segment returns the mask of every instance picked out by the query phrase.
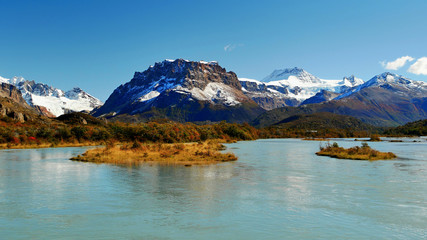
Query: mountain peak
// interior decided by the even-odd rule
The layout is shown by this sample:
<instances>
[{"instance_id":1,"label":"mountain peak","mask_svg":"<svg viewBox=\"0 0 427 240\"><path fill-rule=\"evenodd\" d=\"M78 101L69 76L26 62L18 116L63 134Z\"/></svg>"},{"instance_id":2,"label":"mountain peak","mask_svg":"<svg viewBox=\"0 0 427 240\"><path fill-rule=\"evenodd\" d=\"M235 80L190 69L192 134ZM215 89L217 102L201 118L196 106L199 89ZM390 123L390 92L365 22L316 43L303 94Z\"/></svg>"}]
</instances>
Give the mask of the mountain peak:
<instances>
[{"instance_id":1,"label":"mountain peak","mask_svg":"<svg viewBox=\"0 0 427 240\"><path fill-rule=\"evenodd\" d=\"M254 113L263 110L241 91L242 87L235 73L227 71L216 62L197 61L191 61L183 59L177 59L175 60L166 60L156 63L143 72L136 72L133 79L115 89L103 106L94 112L95 116L120 116L121 114L138 115L147 117L153 114L154 109L162 109L160 114L180 121L184 119L193 121L216 120L230 120L230 114L236 114L237 111L246 116L252 118ZM248 112L246 108L254 109L254 112Z\"/></svg>"},{"instance_id":2,"label":"mountain peak","mask_svg":"<svg viewBox=\"0 0 427 240\"><path fill-rule=\"evenodd\" d=\"M388 76L395 77L402 77L398 75L390 72L385 72L383 73L376 76L378 76L382 78L387 78Z\"/></svg>"},{"instance_id":3,"label":"mountain peak","mask_svg":"<svg viewBox=\"0 0 427 240\"><path fill-rule=\"evenodd\" d=\"M22 82L23 82L27 81L22 77L18 76L15 76L11 79L4 78L0 76L0 83L7 83L12 85L16 85Z\"/></svg>"},{"instance_id":4,"label":"mountain peak","mask_svg":"<svg viewBox=\"0 0 427 240\"><path fill-rule=\"evenodd\" d=\"M294 73L300 72L304 72L305 70L301 68L295 67L294 68L290 68L284 69L290 72L296 72Z\"/></svg>"},{"instance_id":5,"label":"mountain peak","mask_svg":"<svg viewBox=\"0 0 427 240\"><path fill-rule=\"evenodd\" d=\"M315 83L320 82L320 79L309 73L303 69L301 68L295 67L293 68L288 68L275 70L269 75L262 80L262 81L266 82L277 81L285 80L289 80L290 77L295 77L299 79L300 81L305 82Z\"/></svg>"},{"instance_id":6,"label":"mountain peak","mask_svg":"<svg viewBox=\"0 0 427 240\"><path fill-rule=\"evenodd\" d=\"M154 65L150 65L148 69L142 72L135 72L134 79L140 79L140 81L136 84L139 85L142 79L154 79L152 78L147 78L148 75L156 74L160 76L163 76L168 79L172 77L177 78L176 76L180 74L185 74L192 71L199 71L196 69L200 69L210 71L216 71L225 72L226 70L219 66L218 62L214 61L206 62L208 61L192 61L180 58L175 60L170 59L166 59L160 62L156 62ZM179 78L183 76L179 76Z\"/></svg>"},{"instance_id":7,"label":"mountain peak","mask_svg":"<svg viewBox=\"0 0 427 240\"><path fill-rule=\"evenodd\" d=\"M401 87L417 89L420 88L427 88L427 83L422 81L418 81L412 80L403 76L388 72L383 73L375 76L363 85L371 86L374 85L378 86L387 85L392 85L396 87Z\"/></svg>"},{"instance_id":8,"label":"mountain peak","mask_svg":"<svg viewBox=\"0 0 427 240\"><path fill-rule=\"evenodd\" d=\"M69 91L69 92L73 92L80 93L85 91L83 90L79 87L75 87L70 90Z\"/></svg>"},{"instance_id":9,"label":"mountain peak","mask_svg":"<svg viewBox=\"0 0 427 240\"><path fill-rule=\"evenodd\" d=\"M411 84L413 81L400 75L388 72L384 72L384 73L374 76L373 78L368 81L369 85L377 84L381 84L390 83L408 85L406 84Z\"/></svg>"},{"instance_id":10,"label":"mountain peak","mask_svg":"<svg viewBox=\"0 0 427 240\"><path fill-rule=\"evenodd\" d=\"M343 84L349 86L349 87L353 87L364 83L364 81L362 79L358 78L353 75L348 76L350 77L343 77Z\"/></svg>"},{"instance_id":11,"label":"mountain peak","mask_svg":"<svg viewBox=\"0 0 427 240\"><path fill-rule=\"evenodd\" d=\"M173 63L183 62L192 63L208 64L210 65L218 65L218 62L216 61L206 61L202 60L198 61L193 61L185 59L180 58L178 59L174 59L176 60L170 59L166 59L160 63L166 63L164 62Z\"/></svg>"}]
</instances>

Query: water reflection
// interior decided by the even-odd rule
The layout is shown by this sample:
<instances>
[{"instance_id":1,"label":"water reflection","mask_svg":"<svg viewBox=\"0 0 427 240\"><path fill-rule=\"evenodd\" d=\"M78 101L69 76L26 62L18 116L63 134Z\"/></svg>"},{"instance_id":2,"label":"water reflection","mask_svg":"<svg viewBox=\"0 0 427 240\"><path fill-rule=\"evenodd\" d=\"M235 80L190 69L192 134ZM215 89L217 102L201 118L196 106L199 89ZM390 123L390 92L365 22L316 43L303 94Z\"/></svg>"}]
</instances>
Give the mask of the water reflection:
<instances>
[{"instance_id":1,"label":"water reflection","mask_svg":"<svg viewBox=\"0 0 427 240\"><path fill-rule=\"evenodd\" d=\"M163 238L186 239L190 238L253 239L277 239L285 236L298 239L329 238L345 238L350 239L383 237L388 239L403 237L419 239L427 234L427 205L425 201L427 189L427 143L372 143L372 147L381 150L393 150L401 158L391 161L366 162L362 161L347 161L315 156L320 143L291 139L233 143L233 151L240 157L237 162L205 166L182 167L178 166L145 165L134 167L73 162L66 159L83 152L84 148L64 149L11 150L0 152L0 233L11 238L62 238L67 235L70 239L87 237L98 238ZM361 144L350 140L334 140L347 147Z\"/></svg>"}]
</instances>

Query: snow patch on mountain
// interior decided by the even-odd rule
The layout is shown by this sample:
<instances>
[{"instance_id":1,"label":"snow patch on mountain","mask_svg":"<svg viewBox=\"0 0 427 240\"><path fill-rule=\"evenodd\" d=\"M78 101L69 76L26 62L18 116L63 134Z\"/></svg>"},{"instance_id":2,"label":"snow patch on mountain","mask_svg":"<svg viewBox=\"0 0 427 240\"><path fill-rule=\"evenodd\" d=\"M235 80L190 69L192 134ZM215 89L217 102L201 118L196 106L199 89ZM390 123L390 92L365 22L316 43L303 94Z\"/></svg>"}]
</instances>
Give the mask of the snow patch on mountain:
<instances>
[{"instance_id":1,"label":"snow patch on mountain","mask_svg":"<svg viewBox=\"0 0 427 240\"><path fill-rule=\"evenodd\" d=\"M244 78L239 78L239 81L248 82L252 82L258 84L266 84L262 82L254 79Z\"/></svg>"},{"instance_id":2,"label":"snow patch on mountain","mask_svg":"<svg viewBox=\"0 0 427 240\"><path fill-rule=\"evenodd\" d=\"M235 90L231 87L221 83L211 82L213 83L208 83L204 89L196 88L189 89L181 87L180 85L176 87L177 92L184 93L182 92L189 94L193 99L205 101L209 101L212 103L221 103L227 106L233 106L237 105L241 103L238 99L238 97L234 94Z\"/></svg>"},{"instance_id":3,"label":"snow patch on mountain","mask_svg":"<svg viewBox=\"0 0 427 240\"><path fill-rule=\"evenodd\" d=\"M160 95L160 92L156 91L150 91L150 92L146 94L139 98L139 102L143 102L148 101L157 97Z\"/></svg>"},{"instance_id":4,"label":"snow patch on mountain","mask_svg":"<svg viewBox=\"0 0 427 240\"><path fill-rule=\"evenodd\" d=\"M54 88L46 84L36 83L33 81L28 81L21 77L14 77L11 79L0 77L0 82L3 82L11 84L17 87L21 92L23 97L30 106L41 106L46 107L46 109L54 115L57 116L70 112L90 111L103 104L101 101L80 89L81 88L74 88L66 92L60 89Z\"/></svg>"},{"instance_id":5,"label":"snow patch on mountain","mask_svg":"<svg viewBox=\"0 0 427 240\"><path fill-rule=\"evenodd\" d=\"M183 87L179 84L172 82L166 81L169 80L176 80L174 79L167 79L165 82L160 81L165 79L165 76L161 76L161 80L153 82L150 87L142 89L144 91L140 91L141 89L135 87L129 92L137 92L135 96L130 98L136 99L140 102L144 102L148 101L153 100L163 93L167 91L174 91L181 94L185 94L196 100L208 101L212 103L222 103L228 106L232 106L236 105L240 103L234 93L235 91L234 89L222 83L208 83L204 89L197 88L195 87L190 89Z\"/></svg>"}]
</instances>

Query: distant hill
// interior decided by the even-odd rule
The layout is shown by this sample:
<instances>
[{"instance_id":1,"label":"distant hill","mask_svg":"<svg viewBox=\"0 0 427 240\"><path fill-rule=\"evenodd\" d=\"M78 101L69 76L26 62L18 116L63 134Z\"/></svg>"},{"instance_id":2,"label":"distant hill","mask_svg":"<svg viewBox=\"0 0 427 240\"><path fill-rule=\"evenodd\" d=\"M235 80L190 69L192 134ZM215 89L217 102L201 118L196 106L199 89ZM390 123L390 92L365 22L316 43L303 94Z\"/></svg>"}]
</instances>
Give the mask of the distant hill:
<instances>
[{"instance_id":1,"label":"distant hill","mask_svg":"<svg viewBox=\"0 0 427 240\"><path fill-rule=\"evenodd\" d=\"M101 125L105 124L105 121L102 120L85 113L77 112L72 112L74 113L70 113L62 115L55 119L59 121L68 124L82 124L84 125L88 124L93 125Z\"/></svg>"},{"instance_id":2,"label":"distant hill","mask_svg":"<svg viewBox=\"0 0 427 240\"><path fill-rule=\"evenodd\" d=\"M413 122L408 123L404 125L389 129L385 132L385 134L392 135L399 135L418 136L427 136L427 119L423 119L425 120L421 120Z\"/></svg>"},{"instance_id":3,"label":"distant hill","mask_svg":"<svg viewBox=\"0 0 427 240\"><path fill-rule=\"evenodd\" d=\"M371 130L375 128L371 125L367 124L358 119L354 117L342 115L326 112L319 112L321 113L307 114L295 115L287 118L273 125L274 126L279 126L283 128L305 129L310 130L315 130L331 128L336 129L342 129L365 130Z\"/></svg>"}]
</instances>

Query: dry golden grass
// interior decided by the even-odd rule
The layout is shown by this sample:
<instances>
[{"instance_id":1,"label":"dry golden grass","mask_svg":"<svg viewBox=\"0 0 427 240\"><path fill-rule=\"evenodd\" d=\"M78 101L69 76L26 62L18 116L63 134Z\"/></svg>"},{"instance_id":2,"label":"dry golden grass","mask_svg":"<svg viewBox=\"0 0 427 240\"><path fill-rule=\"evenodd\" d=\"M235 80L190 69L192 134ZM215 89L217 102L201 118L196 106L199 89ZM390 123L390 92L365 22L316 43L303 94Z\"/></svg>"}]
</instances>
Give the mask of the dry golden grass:
<instances>
[{"instance_id":1,"label":"dry golden grass","mask_svg":"<svg viewBox=\"0 0 427 240\"><path fill-rule=\"evenodd\" d=\"M186 143L166 144L158 143L144 144L136 142L118 145L108 144L104 147L89 150L83 154L73 158L70 160L89 162L134 165L144 163L154 163L172 165L182 165L189 166L193 165L210 164L231 161L236 161L237 157L231 153L221 153L220 150L224 150L225 146L218 141L212 140L208 140L208 141L196 143Z\"/></svg>"},{"instance_id":2,"label":"dry golden grass","mask_svg":"<svg viewBox=\"0 0 427 240\"><path fill-rule=\"evenodd\" d=\"M393 159L397 157L394 153L390 152L380 152L371 148L365 143L362 144L362 147L358 147L358 146L346 149L338 146L335 142L333 145L328 145L323 148L321 148L319 152L316 152L316 155L323 156L329 156L335 158L343 159L360 160L371 160L369 161L378 160L384 160Z\"/></svg>"}]
</instances>

